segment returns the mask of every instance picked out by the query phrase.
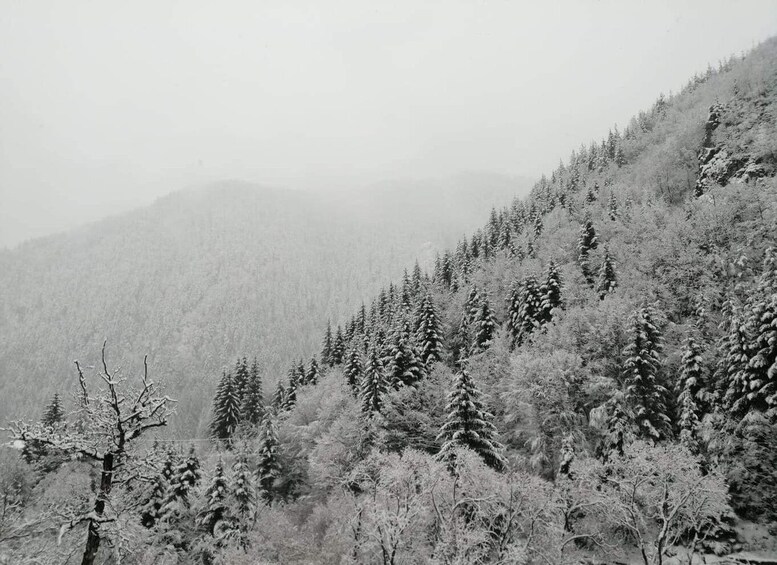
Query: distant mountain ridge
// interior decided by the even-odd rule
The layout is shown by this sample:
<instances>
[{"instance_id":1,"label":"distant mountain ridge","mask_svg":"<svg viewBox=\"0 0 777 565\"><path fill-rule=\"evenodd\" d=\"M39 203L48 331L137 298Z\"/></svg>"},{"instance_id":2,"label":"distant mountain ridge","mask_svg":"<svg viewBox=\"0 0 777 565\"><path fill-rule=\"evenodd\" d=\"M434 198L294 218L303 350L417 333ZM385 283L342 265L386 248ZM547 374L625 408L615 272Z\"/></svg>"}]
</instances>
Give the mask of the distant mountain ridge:
<instances>
[{"instance_id":1,"label":"distant mountain ridge","mask_svg":"<svg viewBox=\"0 0 777 565\"><path fill-rule=\"evenodd\" d=\"M263 187L235 181L180 191L158 199L154 204L58 235L24 243L13 250L0 252L0 413L4 419L37 413L47 397L73 389L72 359L94 365L102 340L108 338L108 352L131 375L147 352L152 374L167 383L171 395L181 397L178 426L190 430L201 427L207 416L212 388L223 367L233 364L235 355L257 355L270 374L284 374L287 359L317 349L320 328L331 317L335 322L418 259L429 262L435 252L483 222L492 206L504 204L528 186L528 182L505 177L469 175L392 191L369 191L338 195ZM435 199L457 213L443 216L434 210Z\"/></svg>"}]
</instances>

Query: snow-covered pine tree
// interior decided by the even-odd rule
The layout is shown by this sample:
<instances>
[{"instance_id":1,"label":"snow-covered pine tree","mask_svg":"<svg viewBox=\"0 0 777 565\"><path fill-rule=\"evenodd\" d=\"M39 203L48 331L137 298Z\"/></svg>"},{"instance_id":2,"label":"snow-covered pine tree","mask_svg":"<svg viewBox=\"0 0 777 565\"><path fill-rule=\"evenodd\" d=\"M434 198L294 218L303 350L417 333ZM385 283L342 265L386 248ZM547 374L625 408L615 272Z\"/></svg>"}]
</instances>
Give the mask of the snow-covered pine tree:
<instances>
[{"instance_id":1,"label":"snow-covered pine tree","mask_svg":"<svg viewBox=\"0 0 777 565\"><path fill-rule=\"evenodd\" d=\"M259 369L257 360L255 359L251 366L244 392L240 411L242 423L248 426L255 426L260 423L264 413L264 403L262 382L262 378Z\"/></svg>"},{"instance_id":2,"label":"snow-covered pine tree","mask_svg":"<svg viewBox=\"0 0 777 565\"><path fill-rule=\"evenodd\" d=\"M540 326L547 324L552 320L554 310L562 307L562 282L560 273L554 261L551 259L548 265L545 279L539 289L540 302L537 320Z\"/></svg>"},{"instance_id":3,"label":"snow-covered pine tree","mask_svg":"<svg viewBox=\"0 0 777 565\"><path fill-rule=\"evenodd\" d=\"M585 278L589 285L593 286L594 282L593 273L590 264L589 253L598 247L598 237L594 228L591 218L587 215L580 229L578 240L578 262Z\"/></svg>"},{"instance_id":4,"label":"snow-covered pine tree","mask_svg":"<svg viewBox=\"0 0 777 565\"><path fill-rule=\"evenodd\" d=\"M396 331L391 347L386 378L393 387L398 388L402 386L414 386L424 377L424 367L420 355L415 346L412 339L411 329L409 321L405 320L401 328Z\"/></svg>"},{"instance_id":5,"label":"snow-covered pine tree","mask_svg":"<svg viewBox=\"0 0 777 565\"><path fill-rule=\"evenodd\" d=\"M170 484L173 479L179 459L174 451L168 450L165 460L160 471L155 479L148 499L141 509L141 524L147 528L152 528L162 519L164 511L164 505L170 493Z\"/></svg>"},{"instance_id":6,"label":"snow-covered pine tree","mask_svg":"<svg viewBox=\"0 0 777 565\"><path fill-rule=\"evenodd\" d=\"M359 352L359 348L355 346L351 348L351 349L347 356L343 372L346 382L356 396L360 387L363 372L361 360L361 356Z\"/></svg>"},{"instance_id":7,"label":"snow-covered pine tree","mask_svg":"<svg viewBox=\"0 0 777 565\"><path fill-rule=\"evenodd\" d=\"M660 355L662 348L662 337L656 322L656 312L650 307L642 307L635 311L630 318L629 325L630 342L624 350L625 361L623 375L626 386L626 400L634 416L634 422L637 429L637 436L653 441L664 439L669 435L671 420L668 414L667 401L668 392L660 381Z\"/></svg>"},{"instance_id":8,"label":"snow-covered pine tree","mask_svg":"<svg viewBox=\"0 0 777 565\"><path fill-rule=\"evenodd\" d=\"M320 377L320 371L318 362L315 356L313 356L310 361L309 364L305 379L307 384L312 385L316 385Z\"/></svg>"},{"instance_id":9,"label":"snow-covered pine tree","mask_svg":"<svg viewBox=\"0 0 777 565\"><path fill-rule=\"evenodd\" d=\"M541 214L535 213L533 221L533 231L535 239L540 237L542 233L543 229L543 220Z\"/></svg>"},{"instance_id":10,"label":"snow-covered pine tree","mask_svg":"<svg viewBox=\"0 0 777 565\"><path fill-rule=\"evenodd\" d=\"M333 343L331 354L331 365L338 365L343 362L343 358L345 354L345 348L346 346L344 337L340 326L338 326Z\"/></svg>"},{"instance_id":11,"label":"snow-covered pine tree","mask_svg":"<svg viewBox=\"0 0 777 565\"><path fill-rule=\"evenodd\" d=\"M420 353L422 363L428 368L434 363L442 360L442 326L430 293L426 293L419 310L417 332L418 340L420 344Z\"/></svg>"},{"instance_id":12,"label":"snow-covered pine tree","mask_svg":"<svg viewBox=\"0 0 777 565\"><path fill-rule=\"evenodd\" d=\"M682 410L682 395L687 392L696 407L696 414L699 419L710 407L712 395L708 387L707 377L703 358L701 345L692 335L688 335L684 343L681 364L681 371L678 389L680 393L679 403Z\"/></svg>"},{"instance_id":13,"label":"snow-covered pine tree","mask_svg":"<svg viewBox=\"0 0 777 565\"><path fill-rule=\"evenodd\" d=\"M474 323L474 333L472 347L473 352L482 352L488 349L491 345L496 335L497 323L486 292L484 292L482 296Z\"/></svg>"},{"instance_id":14,"label":"snow-covered pine tree","mask_svg":"<svg viewBox=\"0 0 777 565\"><path fill-rule=\"evenodd\" d=\"M622 392L616 391L606 403L607 417L605 432L602 448L602 455L605 460L614 457L623 455L625 446L632 441L634 434L632 422L633 418L627 406L627 400Z\"/></svg>"},{"instance_id":15,"label":"snow-covered pine tree","mask_svg":"<svg viewBox=\"0 0 777 565\"><path fill-rule=\"evenodd\" d=\"M232 506L232 510L238 519L241 531L245 532L253 525L256 515L256 489L254 484L253 477L248 464L248 458L245 446L241 446L237 451L233 465L232 472L232 495L234 502Z\"/></svg>"},{"instance_id":16,"label":"snow-covered pine tree","mask_svg":"<svg viewBox=\"0 0 777 565\"><path fill-rule=\"evenodd\" d=\"M286 396L286 391L284 386L281 380L279 379L275 390L273 396L272 400L272 404L273 410L277 413L284 409Z\"/></svg>"},{"instance_id":17,"label":"snow-covered pine tree","mask_svg":"<svg viewBox=\"0 0 777 565\"><path fill-rule=\"evenodd\" d=\"M64 420L64 413L59 395L59 394L55 392L50 403L48 405L45 410L41 421L44 426L53 427L63 422Z\"/></svg>"},{"instance_id":18,"label":"snow-covered pine tree","mask_svg":"<svg viewBox=\"0 0 777 565\"><path fill-rule=\"evenodd\" d=\"M457 447L466 447L478 453L488 465L499 471L505 467L506 461L502 455L503 447L496 439L496 428L491 421L492 415L486 411L481 398L481 393L475 386L465 368L455 374L454 388L449 394L446 409L448 413L437 439L443 443L439 455L440 459L451 462Z\"/></svg>"},{"instance_id":19,"label":"snow-covered pine tree","mask_svg":"<svg viewBox=\"0 0 777 565\"><path fill-rule=\"evenodd\" d=\"M239 401L242 403L242 399L249 379L249 369L246 357L238 358L235 367L233 377L234 389Z\"/></svg>"},{"instance_id":20,"label":"snow-covered pine tree","mask_svg":"<svg viewBox=\"0 0 777 565\"><path fill-rule=\"evenodd\" d=\"M615 262L609 252L608 246L604 245L604 256L601 264L599 268L597 284L595 289L602 301L610 293L614 292L617 286L617 277L615 267Z\"/></svg>"},{"instance_id":21,"label":"snow-covered pine tree","mask_svg":"<svg viewBox=\"0 0 777 565\"><path fill-rule=\"evenodd\" d=\"M261 438L258 453L258 459L256 472L262 497L268 504L274 502L276 495L275 488L275 483L280 475L280 466L278 458L278 451L279 443L273 420L268 413L262 422L261 431Z\"/></svg>"},{"instance_id":22,"label":"snow-covered pine tree","mask_svg":"<svg viewBox=\"0 0 777 565\"><path fill-rule=\"evenodd\" d=\"M618 206L617 199L613 190L611 190L608 201L608 216L611 221L616 221L618 216Z\"/></svg>"},{"instance_id":23,"label":"snow-covered pine tree","mask_svg":"<svg viewBox=\"0 0 777 565\"><path fill-rule=\"evenodd\" d=\"M196 520L197 525L212 535L214 534L217 524L228 517L229 511L228 497L229 493L228 478L225 472L223 458L219 456L212 476L205 492L205 503L204 507L198 514Z\"/></svg>"},{"instance_id":24,"label":"snow-covered pine tree","mask_svg":"<svg viewBox=\"0 0 777 565\"><path fill-rule=\"evenodd\" d=\"M237 393L232 373L224 372L221 380L217 388L216 394L214 398L213 419L210 426L211 436L215 439L228 441L240 422L240 400Z\"/></svg>"},{"instance_id":25,"label":"snow-covered pine tree","mask_svg":"<svg viewBox=\"0 0 777 565\"><path fill-rule=\"evenodd\" d=\"M542 298L537 280L532 276L528 276L519 284L513 285L508 305L508 312L507 329L511 337L513 347L520 346L539 325L538 319L541 312Z\"/></svg>"},{"instance_id":26,"label":"snow-covered pine tree","mask_svg":"<svg viewBox=\"0 0 777 565\"><path fill-rule=\"evenodd\" d=\"M322 345L321 360L324 365L333 366L333 364L331 359L333 343L333 338L332 334L331 321L328 321L326 330Z\"/></svg>"},{"instance_id":27,"label":"snow-covered pine tree","mask_svg":"<svg viewBox=\"0 0 777 565\"><path fill-rule=\"evenodd\" d=\"M369 418L382 409L383 397L387 392L388 388L381 364L376 349L372 348L368 355L368 359L361 385L361 400L363 413Z\"/></svg>"},{"instance_id":28,"label":"snow-covered pine tree","mask_svg":"<svg viewBox=\"0 0 777 565\"><path fill-rule=\"evenodd\" d=\"M283 409L285 411L292 410L296 404L297 396L297 391L301 384L298 379L298 373L297 368L293 363L288 372L288 376L289 382L285 389Z\"/></svg>"}]
</instances>

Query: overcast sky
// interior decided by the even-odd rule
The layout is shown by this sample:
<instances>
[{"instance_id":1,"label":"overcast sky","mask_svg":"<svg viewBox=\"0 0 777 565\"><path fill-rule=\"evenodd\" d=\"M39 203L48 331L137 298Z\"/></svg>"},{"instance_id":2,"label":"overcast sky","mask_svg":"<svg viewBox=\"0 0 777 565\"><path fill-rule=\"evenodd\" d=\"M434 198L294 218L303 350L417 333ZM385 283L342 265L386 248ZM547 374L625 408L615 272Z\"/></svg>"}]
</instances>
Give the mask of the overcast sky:
<instances>
[{"instance_id":1,"label":"overcast sky","mask_svg":"<svg viewBox=\"0 0 777 565\"><path fill-rule=\"evenodd\" d=\"M229 177L302 189L365 184L401 177L443 176L471 170L534 176L547 172L574 149L652 104L659 93L680 89L692 74L732 53L739 53L777 32L777 7L773 1L582 2L432 1L185 1L0 0L0 247L130 209L185 185Z\"/></svg>"}]
</instances>

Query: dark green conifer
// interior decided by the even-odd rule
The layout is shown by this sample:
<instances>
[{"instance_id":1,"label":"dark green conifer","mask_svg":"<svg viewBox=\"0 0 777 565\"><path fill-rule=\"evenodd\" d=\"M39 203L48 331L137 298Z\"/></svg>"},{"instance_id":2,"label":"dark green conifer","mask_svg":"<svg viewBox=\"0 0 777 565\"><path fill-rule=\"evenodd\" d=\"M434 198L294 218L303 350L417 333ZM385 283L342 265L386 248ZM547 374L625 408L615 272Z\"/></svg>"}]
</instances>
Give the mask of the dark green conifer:
<instances>
[{"instance_id":1,"label":"dark green conifer","mask_svg":"<svg viewBox=\"0 0 777 565\"><path fill-rule=\"evenodd\" d=\"M637 431L637 436L654 441L664 439L669 435L671 419L668 415L667 402L668 390L661 384L660 373L660 355L662 348L661 334L656 323L656 313L651 307L643 307L633 313L629 322L630 343L624 350L625 361L623 375L626 386L626 399L634 415L634 420Z\"/></svg>"},{"instance_id":2,"label":"dark green conifer","mask_svg":"<svg viewBox=\"0 0 777 565\"><path fill-rule=\"evenodd\" d=\"M537 321L542 326L552 321L553 311L562 307L562 281L560 273L554 261L551 259L548 265L546 276L544 281L539 289L539 296L540 300L539 309L537 316Z\"/></svg>"},{"instance_id":3,"label":"dark green conifer","mask_svg":"<svg viewBox=\"0 0 777 565\"><path fill-rule=\"evenodd\" d=\"M318 363L315 356L311 358L306 375L305 379L307 384L312 385L316 385L320 377L320 371Z\"/></svg>"},{"instance_id":4,"label":"dark green conifer","mask_svg":"<svg viewBox=\"0 0 777 565\"><path fill-rule=\"evenodd\" d=\"M59 394L55 392L50 403L45 410L41 421L44 426L54 427L60 424L64 421L64 413L60 399Z\"/></svg>"},{"instance_id":5,"label":"dark green conifer","mask_svg":"<svg viewBox=\"0 0 777 565\"><path fill-rule=\"evenodd\" d=\"M321 356L322 363L329 366L333 366L331 357L332 353L333 341L331 325L330 321L327 322L327 327L323 342Z\"/></svg>"},{"instance_id":6,"label":"dark green conifer","mask_svg":"<svg viewBox=\"0 0 777 565\"><path fill-rule=\"evenodd\" d=\"M419 311L418 320L417 333L421 351L420 352L422 362L426 367L430 367L434 363L442 360L442 326L430 293L427 293L424 298Z\"/></svg>"},{"instance_id":7,"label":"dark green conifer","mask_svg":"<svg viewBox=\"0 0 777 565\"><path fill-rule=\"evenodd\" d=\"M381 364L375 349L373 348L369 354L368 360L361 386L361 392L362 412L369 418L382 409L383 397L387 392L388 388Z\"/></svg>"},{"instance_id":8,"label":"dark green conifer","mask_svg":"<svg viewBox=\"0 0 777 565\"><path fill-rule=\"evenodd\" d=\"M504 469L506 462L502 454L503 446L496 440L497 430L491 421L492 415L486 411L481 399L481 393L475 386L470 376L466 370L462 369L455 375L454 388L449 394L446 409L448 414L437 438L442 444L439 456L442 460L452 462L456 447L466 447L478 453L488 465L498 470Z\"/></svg>"},{"instance_id":9,"label":"dark green conifer","mask_svg":"<svg viewBox=\"0 0 777 565\"><path fill-rule=\"evenodd\" d=\"M240 399L238 395L232 373L224 372L221 380L217 388L216 394L214 398L213 417L210 427L212 438L220 440L229 440L240 422L241 418L240 410L241 406Z\"/></svg>"},{"instance_id":10,"label":"dark green conifer","mask_svg":"<svg viewBox=\"0 0 777 565\"><path fill-rule=\"evenodd\" d=\"M386 378L390 384L396 388L403 386L415 386L424 377L424 370L420 355L413 342L411 332L410 323L406 320L400 329L396 330L391 349Z\"/></svg>"},{"instance_id":11,"label":"dark green conifer","mask_svg":"<svg viewBox=\"0 0 777 565\"><path fill-rule=\"evenodd\" d=\"M259 369L257 360L255 358L249 370L248 379L245 388L240 411L241 417L241 421L248 426L255 426L259 424L264 414L264 403L262 382L262 378Z\"/></svg>"},{"instance_id":12,"label":"dark green conifer","mask_svg":"<svg viewBox=\"0 0 777 565\"><path fill-rule=\"evenodd\" d=\"M350 352L347 358L344 369L344 376L347 383L355 395L359 391L363 373L361 358L358 347L353 347Z\"/></svg>"},{"instance_id":13,"label":"dark green conifer","mask_svg":"<svg viewBox=\"0 0 777 565\"><path fill-rule=\"evenodd\" d=\"M481 299L474 323L474 335L473 339L472 350L476 352L482 352L489 348L495 338L497 325L495 316L489 302L487 293L484 292Z\"/></svg>"},{"instance_id":14,"label":"dark green conifer","mask_svg":"<svg viewBox=\"0 0 777 565\"><path fill-rule=\"evenodd\" d=\"M278 457L278 453L279 443L273 420L268 413L265 417L262 423L260 444L258 454L257 471L256 471L259 482L259 489L264 500L269 504L275 500L276 496L275 484L281 474L280 463Z\"/></svg>"},{"instance_id":15,"label":"dark green conifer","mask_svg":"<svg viewBox=\"0 0 777 565\"><path fill-rule=\"evenodd\" d=\"M604 256L601 264L599 268L597 284L595 289L601 300L614 291L617 286L617 278L615 266L615 262L609 252L608 245L604 246Z\"/></svg>"},{"instance_id":16,"label":"dark green conifer","mask_svg":"<svg viewBox=\"0 0 777 565\"><path fill-rule=\"evenodd\" d=\"M346 346L344 337L340 326L338 326L333 344L331 355L331 365L338 365L342 363L345 352L345 348Z\"/></svg>"}]
</instances>

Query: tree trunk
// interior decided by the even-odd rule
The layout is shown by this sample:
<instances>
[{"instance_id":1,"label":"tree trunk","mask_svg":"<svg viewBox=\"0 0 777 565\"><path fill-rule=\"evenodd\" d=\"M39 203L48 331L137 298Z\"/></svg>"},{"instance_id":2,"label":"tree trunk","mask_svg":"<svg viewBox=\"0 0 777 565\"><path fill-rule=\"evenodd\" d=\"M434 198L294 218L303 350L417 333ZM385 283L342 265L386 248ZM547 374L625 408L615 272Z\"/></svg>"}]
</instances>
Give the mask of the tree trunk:
<instances>
[{"instance_id":1,"label":"tree trunk","mask_svg":"<svg viewBox=\"0 0 777 565\"><path fill-rule=\"evenodd\" d=\"M94 509L95 518L90 519L88 523L88 532L85 550L82 561L82 565L93 565L95 561L100 544L99 521L95 519L102 516L105 508L105 504L111 490L113 474L113 453L108 452L104 455L103 460L100 488L95 504Z\"/></svg>"}]
</instances>

